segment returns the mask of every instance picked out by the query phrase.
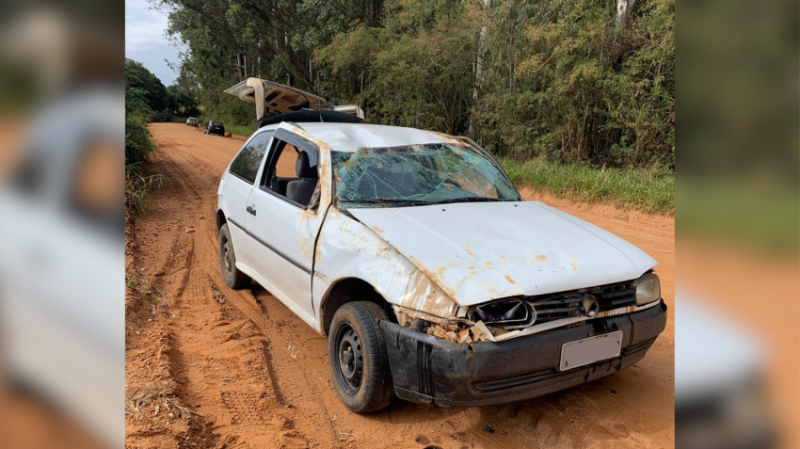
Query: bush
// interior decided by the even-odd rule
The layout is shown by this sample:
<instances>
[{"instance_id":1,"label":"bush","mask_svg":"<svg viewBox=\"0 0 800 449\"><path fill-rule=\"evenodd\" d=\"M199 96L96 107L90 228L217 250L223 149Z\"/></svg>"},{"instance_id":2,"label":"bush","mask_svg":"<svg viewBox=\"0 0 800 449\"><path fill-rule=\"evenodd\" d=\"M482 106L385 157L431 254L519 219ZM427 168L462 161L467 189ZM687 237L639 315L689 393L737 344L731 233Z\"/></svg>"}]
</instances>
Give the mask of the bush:
<instances>
[{"instance_id":1,"label":"bush","mask_svg":"<svg viewBox=\"0 0 800 449\"><path fill-rule=\"evenodd\" d=\"M150 117L150 122L174 122L174 117L170 112L166 111L157 112L153 113Z\"/></svg>"},{"instance_id":2,"label":"bush","mask_svg":"<svg viewBox=\"0 0 800 449\"><path fill-rule=\"evenodd\" d=\"M127 114L125 121L125 162L127 166L141 163L146 160L148 154L153 148L150 132L146 128L147 120L139 114Z\"/></svg>"}]
</instances>

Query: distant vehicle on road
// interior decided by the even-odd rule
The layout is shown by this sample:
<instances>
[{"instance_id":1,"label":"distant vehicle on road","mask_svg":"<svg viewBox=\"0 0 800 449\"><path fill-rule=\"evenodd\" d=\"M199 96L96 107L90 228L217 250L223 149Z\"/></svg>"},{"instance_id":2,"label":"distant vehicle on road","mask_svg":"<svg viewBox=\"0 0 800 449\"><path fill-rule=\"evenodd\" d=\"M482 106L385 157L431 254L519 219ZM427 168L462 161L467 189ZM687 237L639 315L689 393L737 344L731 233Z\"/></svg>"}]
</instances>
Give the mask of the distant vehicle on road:
<instances>
[{"instance_id":1,"label":"distant vehicle on road","mask_svg":"<svg viewBox=\"0 0 800 449\"><path fill-rule=\"evenodd\" d=\"M225 129L223 123L218 121L209 120L204 127L204 134L209 134L207 135L216 134L224 137L225 133Z\"/></svg>"},{"instance_id":2,"label":"distant vehicle on road","mask_svg":"<svg viewBox=\"0 0 800 449\"><path fill-rule=\"evenodd\" d=\"M189 117L186 122L186 125L189 126L195 127L199 127L199 124L197 119L193 117Z\"/></svg>"}]
</instances>

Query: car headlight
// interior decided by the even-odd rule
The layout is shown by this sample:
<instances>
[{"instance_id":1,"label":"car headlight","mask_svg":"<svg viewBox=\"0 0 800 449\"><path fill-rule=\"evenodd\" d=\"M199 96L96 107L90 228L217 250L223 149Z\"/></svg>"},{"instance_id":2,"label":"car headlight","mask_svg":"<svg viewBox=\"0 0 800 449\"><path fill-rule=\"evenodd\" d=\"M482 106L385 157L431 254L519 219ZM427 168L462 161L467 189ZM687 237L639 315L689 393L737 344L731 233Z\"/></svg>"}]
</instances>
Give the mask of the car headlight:
<instances>
[{"instance_id":1,"label":"car headlight","mask_svg":"<svg viewBox=\"0 0 800 449\"><path fill-rule=\"evenodd\" d=\"M633 282L636 289L636 304L641 305L648 304L661 298L661 290L660 281L657 275L653 273L647 273Z\"/></svg>"}]
</instances>

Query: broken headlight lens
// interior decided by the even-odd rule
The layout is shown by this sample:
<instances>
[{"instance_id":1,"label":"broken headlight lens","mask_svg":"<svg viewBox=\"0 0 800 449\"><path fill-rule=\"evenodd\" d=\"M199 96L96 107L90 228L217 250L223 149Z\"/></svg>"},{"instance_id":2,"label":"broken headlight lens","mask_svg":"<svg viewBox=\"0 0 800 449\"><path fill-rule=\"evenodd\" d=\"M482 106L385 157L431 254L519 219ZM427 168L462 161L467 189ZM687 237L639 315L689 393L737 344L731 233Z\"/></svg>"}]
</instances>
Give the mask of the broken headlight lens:
<instances>
[{"instance_id":1,"label":"broken headlight lens","mask_svg":"<svg viewBox=\"0 0 800 449\"><path fill-rule=\"evenodd\" d=\"M661 290L660 281L657 275L651 272L646 274L634 281L634 285L636 288L636 304L641 305L648 304L661 298Z\"/></svg>"},{"instance_id":2,"label":"broken headlight lens","mask_svg":"<svg viewBox=\"0 0 800 449\"><path fill-rule=\"evenodd\" d=\"M472 315L472 321L482 321L486 324L532 324L533 311L528 304L521 300L511 300L509 301L496 302L476 307Z\"/></svg>"}]
</instances>

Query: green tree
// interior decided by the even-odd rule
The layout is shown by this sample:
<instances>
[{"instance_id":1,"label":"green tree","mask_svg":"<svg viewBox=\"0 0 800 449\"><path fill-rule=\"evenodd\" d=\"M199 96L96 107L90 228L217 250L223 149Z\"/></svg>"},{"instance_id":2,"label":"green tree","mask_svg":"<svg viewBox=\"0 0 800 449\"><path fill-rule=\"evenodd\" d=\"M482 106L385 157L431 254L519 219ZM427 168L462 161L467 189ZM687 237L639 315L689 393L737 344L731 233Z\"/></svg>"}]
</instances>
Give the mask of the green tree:
<instances>
[{"instance_id":1,"label":"green tree","mask_svg":"<svg viewBox=\"0 0 800 449\"><path fill-rule=\"evenodd\" d=\"M146 156L152 149L149 131L145 127L153 114L149 98L151 93L143 87L147 84L142 78L147 78L148 71L140 64L130 60L126 60L125 87L125 159L126 167L135 166L145 160Z\"/></svg>"},{"instance_id":2,"label":"green tree","mask_svg":"<svg viewBox=\"0 0 800 449\"><path fill-rule=\"evenodd\" d=\"M126 59L125 64L126 84L137 90L141 91L141 95L153 112L162 112L166 110L169 102L166 88L158 78L140 63L130 59Z\"/></svg>"},{"instance_id":3,"label":"green tree","mask_svg":"<svg viewBox=\"0 0 800 449\"><path fill-rule=\"evenodd\" d=\"M170 32L190 48L180 61L179 91L193 92L205 115L236 125L253 125L253 107L221 91L248 77L260 77L317 93L336 103L356 103L366 110L370 122L431 129L456 134L468 134L493 153L519 160L535 158L600 166L674 166L675 116L674 0L546 0L534 2L519 0L162 0L160 4L169 8Z\"/></svg>"}]
</instances>

